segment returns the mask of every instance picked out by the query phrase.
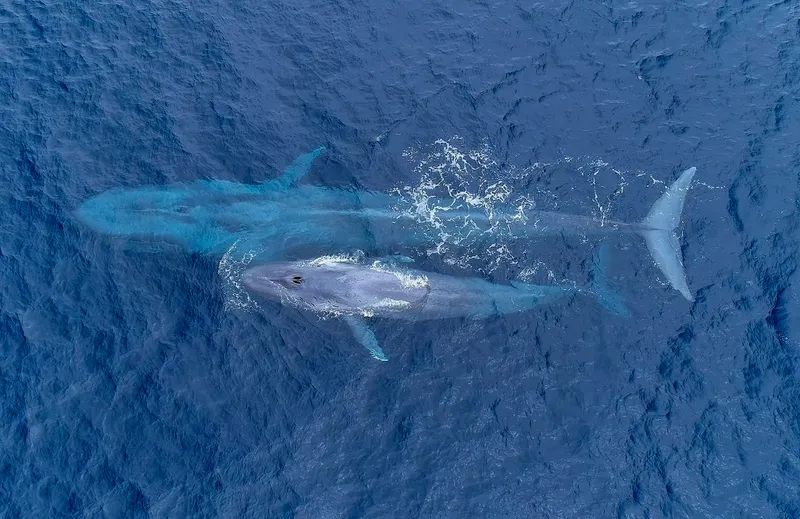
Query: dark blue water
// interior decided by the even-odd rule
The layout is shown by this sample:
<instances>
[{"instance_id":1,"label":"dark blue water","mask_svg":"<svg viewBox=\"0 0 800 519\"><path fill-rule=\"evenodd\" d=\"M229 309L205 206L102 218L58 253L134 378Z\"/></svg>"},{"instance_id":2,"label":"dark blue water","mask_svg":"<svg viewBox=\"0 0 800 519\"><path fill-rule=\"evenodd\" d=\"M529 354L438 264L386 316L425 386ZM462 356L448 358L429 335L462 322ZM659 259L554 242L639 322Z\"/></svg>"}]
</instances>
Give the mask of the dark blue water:
<instances>
[{"instance_id":1,"label":"dark blue water","mask_svg":"<svg viewBox=\"0 0 800 519\"><path fill-rule=\"evenodd\" d=\"M800 192L800 10L795 2L621 2L461 3L209 2L60 3L13 0L0 6L0 233L0 517L384 517L487 518L627 517L800 517L800 420L798 259ZM667 285L636 238L613 237L613 277L633 309L630 318L611 316L589 298L577 298L533 312L483 321L375 322L374 328L391 362L374 362L341 324L274 305L231 311L218 257L132 243L89 230L74 217L81 202L108 189L209 179L254 183L274 178L297 156L322 145L329 148L305 181L321 185L380 190L418 186L448 148L462 160L444 172L475 189L498 180L547 207L636 221L683 168L698 167L684 212L682 248L693 304ZM510 255L475 250L426 257L424 267L463 274L469 268L501 280L533 265L579 282L592 249L583 239L565 236L517 245Z\"/></svg>"}]
</instances>

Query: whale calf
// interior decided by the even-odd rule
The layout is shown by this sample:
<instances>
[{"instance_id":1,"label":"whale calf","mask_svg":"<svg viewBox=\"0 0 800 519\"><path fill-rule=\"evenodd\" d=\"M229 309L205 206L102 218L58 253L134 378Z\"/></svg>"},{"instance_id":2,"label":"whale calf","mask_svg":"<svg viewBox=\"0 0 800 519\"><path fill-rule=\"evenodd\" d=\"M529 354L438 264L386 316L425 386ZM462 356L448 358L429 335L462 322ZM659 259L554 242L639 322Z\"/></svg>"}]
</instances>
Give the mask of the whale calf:
<instances>
[{"instance_id":1,"label":"whale calf","mask_svg":"<svg viewBox=\"0 0 800 519\"><path fill-rule=\"evenodd\" d=\"M489 216L477 209L454 209L457 200L445 198L430 199L429 203L437 208L438 226L434 229L417 221L418 215L397 210L404 199L387 193L330 188L299 183L325 148L321 147L297 158L279 178L253 185L219 180L200 180L189 183L110 190L89 198L77 209L77 215L85 224L102 233L158 243L178 244L193 252L222 256L234 243L251 244L261 252L258 260L266 261L314 257L346 250L362 250L371 255L404 252L420 247L435 247L442 233L457 238L466 234L485 237L487 247L493 240ZM654 262L672 286L688 300L692 300L683 267L680 248L676 232L687 192L696 169L692 167L683 172L654 205L642 222L625 223L563 213L528 210L524 219L509 226L510 237L528 240L540 235L630 233L643 236ZM494 215L512 217L518 209L510 207L495 207Z\"/></svg>"},{"instance_id":2,"label":"whale calf","mask_svg":"<svg viewBox=\"0 0 800 519\"><path fill-rule=\"evenodd\" d=\"M621 299L605 282L607 253L604 245L594 260L591 283L586 287L571 284L539 285L516 282L504 285L473 277L458 277L406 268L382 261L368 263L333 257L302 261L268 263L250 268L242 274L242 284L251 293L298 309L341 318L350 326L356 339L378 360L388 360L365 319L375 317L413 321L452 318L481 319L524 311L575 294L592 295L609 311L617 315L627 315L627 310Z\"/></svg>"}]
</instances>

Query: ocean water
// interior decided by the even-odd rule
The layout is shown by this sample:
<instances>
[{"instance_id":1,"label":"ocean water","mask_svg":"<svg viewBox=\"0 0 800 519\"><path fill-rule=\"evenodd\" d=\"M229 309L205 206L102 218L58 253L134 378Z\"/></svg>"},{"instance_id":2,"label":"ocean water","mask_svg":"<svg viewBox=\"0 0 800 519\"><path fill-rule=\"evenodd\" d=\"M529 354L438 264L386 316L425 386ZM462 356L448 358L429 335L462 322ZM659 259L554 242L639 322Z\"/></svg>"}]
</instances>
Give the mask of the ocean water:
<instances>
[{"instance_id":1,"label":"ocean water","mask_svg":"<svg viewBox=\"0 0 800 519\"><path fill-rule=\"evenodd\" d=\"M0 517L515 518L800 517L800 295L797 289L800 191L800 8L796 2L396 2L138 1L133 3L9 1L0 5L0 487ZM216 179L252 184L275 178L296 157L322 145L327 148L304 183L399 193L415 208L431 193L446 190L489 212L500 202L636 222L683 169L698 167L684 210L681 245L693 303L668 286L637 237L612 237L612 278L632 308L630 317L612 316L590 299L579 297L523 314L479 321L375 322L373 328L391 361L374 362L341 323L270 304L248 304L236 292L224 257L97 233L75 218L80 203L105 190ZM490 249L446 236L418 259L422 268L495 280L584 281L596 239L562 236L522 243L508 239L500 224Z\"/></svg>"}]
</instances>

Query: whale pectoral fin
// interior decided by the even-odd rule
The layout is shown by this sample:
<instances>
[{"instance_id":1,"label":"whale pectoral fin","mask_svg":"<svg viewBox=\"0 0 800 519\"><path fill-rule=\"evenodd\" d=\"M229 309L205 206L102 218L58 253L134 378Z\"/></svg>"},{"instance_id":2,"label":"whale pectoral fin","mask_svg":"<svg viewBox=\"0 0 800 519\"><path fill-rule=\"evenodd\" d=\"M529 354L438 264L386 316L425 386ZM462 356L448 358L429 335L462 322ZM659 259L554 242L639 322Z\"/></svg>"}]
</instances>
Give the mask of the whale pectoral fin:
<instances>
[{"instance_id":1,"label":"whale pectoral fin","mask_svg":"<svg viewBox=\"0 0 800 519\"><path fill-rule=\"evenodd\" d=\"M271 180L264 183L266 185L277 190L280 189L287 189L292 186L306 175L310 169L316 157L326 150L325 146L321 146L311 152L299 156L285 169L283 174L277 179Z\"/></svg>"},{"instance_id":2,"label":"whale pectoral fin","mask_svg":"<svg viewBox=\"0 0 800 519\"><path fill-rule=\"evenodd\" d=\"M382 361L388 361L388 359L379 345L377 339L372 331L368 326L363 318L354 316L347 316L343 319L350 327L356 340L366 348L375 359Z\"/></svg>"}]
</instances>

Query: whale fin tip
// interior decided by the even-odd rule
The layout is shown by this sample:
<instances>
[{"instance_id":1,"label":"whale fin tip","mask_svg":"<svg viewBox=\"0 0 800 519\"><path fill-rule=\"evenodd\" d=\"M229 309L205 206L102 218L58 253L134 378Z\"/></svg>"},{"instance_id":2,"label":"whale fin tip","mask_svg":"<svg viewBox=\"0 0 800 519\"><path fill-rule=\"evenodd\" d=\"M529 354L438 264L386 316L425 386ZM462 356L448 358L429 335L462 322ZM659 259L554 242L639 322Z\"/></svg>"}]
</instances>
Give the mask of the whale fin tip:
<instances>
[{"instance_id":1,"label":"whale fin tip","mask_svg":"<svg viewBox=\"0 0 800 519\"><path fill-rule=\"evenodd\" d=\"M368 326L363 318L356 316L345 316L344 319L349 326L356 340L369 351L373 358L384 362L389 361L381 348L373 332Z\"/></svg>"},{"instance_id":2,"label":"whale fin tip","mask_svg":"<svg viewBox=\"0 0 800 519\"><path fill-rule=\"evenodd\" d=\"M287 167L279 178L264 183L279 189L287 189L293 186L307 174L316 158L322 153L328 149L324 146L320 146L312 151L299 156Z\"/></svg>"}]
</instances>

